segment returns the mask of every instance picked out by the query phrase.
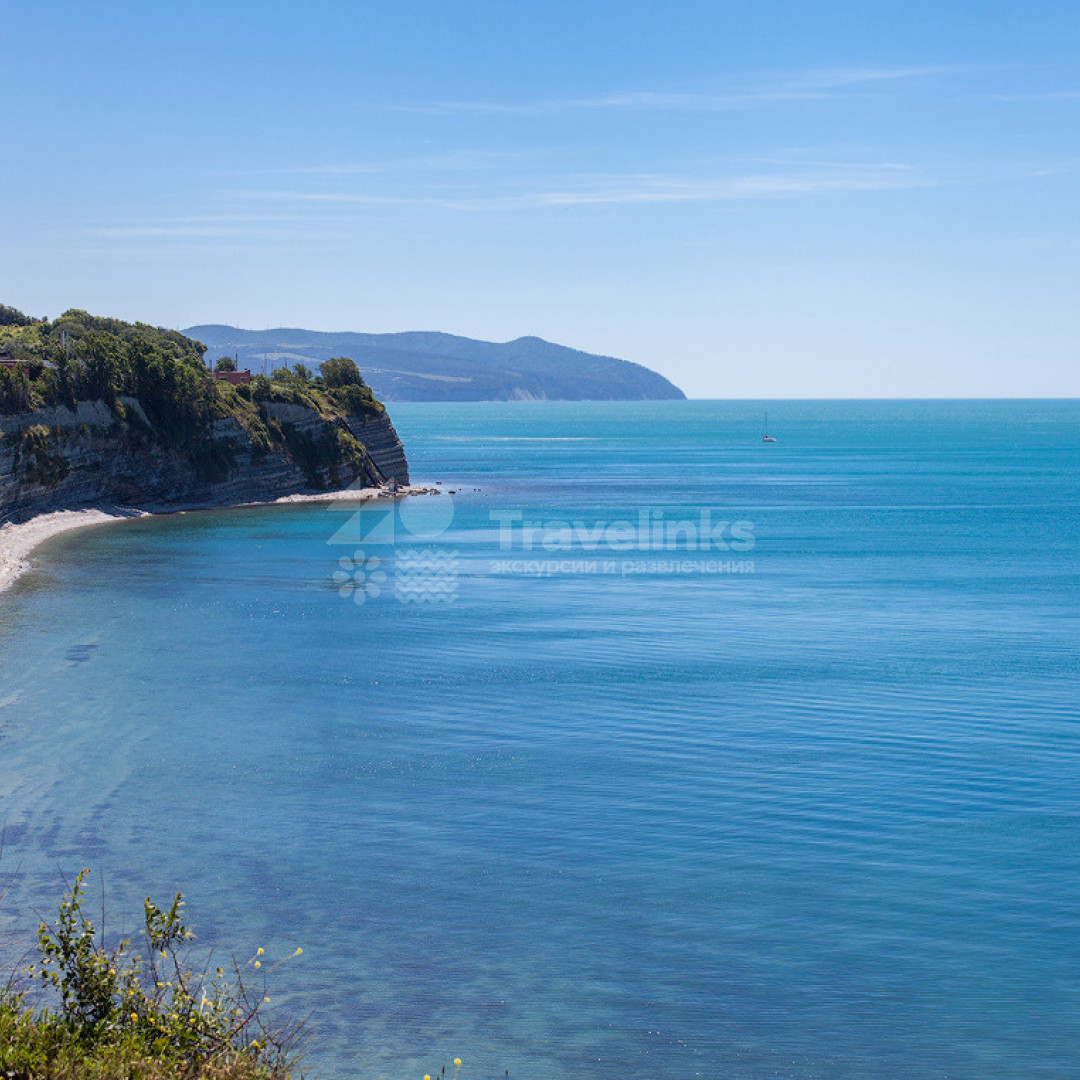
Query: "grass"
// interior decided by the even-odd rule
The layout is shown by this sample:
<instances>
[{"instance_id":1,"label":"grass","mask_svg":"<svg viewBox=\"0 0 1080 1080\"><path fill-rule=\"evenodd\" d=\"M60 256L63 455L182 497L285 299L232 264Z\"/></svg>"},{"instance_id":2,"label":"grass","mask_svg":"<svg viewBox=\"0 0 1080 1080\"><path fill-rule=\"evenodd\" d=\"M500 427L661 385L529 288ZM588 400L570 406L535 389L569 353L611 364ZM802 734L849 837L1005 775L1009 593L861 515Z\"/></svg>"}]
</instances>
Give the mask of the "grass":
<instances>
[{"instance_id":1,"label":"grass","mask_svg":"<svg viewBox=\"0 0 1080 1080\"><path fill-rule=\"evenodd\" d=\"M7 1080L260 1080L289 1074L268 1067L242 1051L189 1060L163 1053L152 1044L131 1035L119 1036L87 1046L77 1033L54 1018L36 1018L15 1008L0 1005L0 1075Z\"/></svg>"},{"instance_id":2,"label":"grass","mask_svg":"<svg viewBox=\"0 0 1080 1080\"><path fill-rule=\"evenodd\" d=\"M262 1006L266 1001L263 950L228 973L221 967L196 971L189 965L191 933L182 920L183 898L178 893L167 910L146 899L141 949L135 949L127 939L108 945L84 912L82 901L87 873L83 871L61 903L55 923L42 922L38 930L38 961L0 988L0 1079L14 1080L289 1080L298 1064L302 1027L272 1027L264 1021Z\"/></svg>"}]
</instances>

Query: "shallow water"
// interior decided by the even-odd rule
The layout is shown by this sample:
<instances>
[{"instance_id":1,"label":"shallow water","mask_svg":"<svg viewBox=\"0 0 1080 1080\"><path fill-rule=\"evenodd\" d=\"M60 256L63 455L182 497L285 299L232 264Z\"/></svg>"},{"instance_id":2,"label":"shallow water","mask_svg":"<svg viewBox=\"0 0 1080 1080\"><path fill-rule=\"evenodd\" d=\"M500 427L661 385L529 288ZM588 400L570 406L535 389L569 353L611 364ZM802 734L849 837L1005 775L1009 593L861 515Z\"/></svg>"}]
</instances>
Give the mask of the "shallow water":
<instances>
[{"instance_id":1,"label":"shallow water","mask_svg":"<svg viewBox=\"0 0 1080 1080\"><path fill-rule=\"evenodd\" d=\"M273 1008L312 1015L311 1070L324 1077L419 1077L460 1055L466 1076L591 1077L1074 1077L1080 1054L1080 405L1074 402L770 403L775 445L760 442L760 403L667 403L393 406L415 478L455 490L449 529L414 499L387 531L387 515L293 506L182 515L86 530L49 543L32 573L0 602L0 795L11 884L0 925L29 942L37 910L53 907L63 877L86 865L105 874L112 925L133 927L143 896L184 888L201 941L231 955L304 953L272 973ZM671 552L551 551L501 551L497 515L581 523L586 536L617 519L698 523L702 512L749 524L753 550L678 554L719 568L658 573ZM401 603L426 592L452 601Z\"/></svg>"}]
</instances>

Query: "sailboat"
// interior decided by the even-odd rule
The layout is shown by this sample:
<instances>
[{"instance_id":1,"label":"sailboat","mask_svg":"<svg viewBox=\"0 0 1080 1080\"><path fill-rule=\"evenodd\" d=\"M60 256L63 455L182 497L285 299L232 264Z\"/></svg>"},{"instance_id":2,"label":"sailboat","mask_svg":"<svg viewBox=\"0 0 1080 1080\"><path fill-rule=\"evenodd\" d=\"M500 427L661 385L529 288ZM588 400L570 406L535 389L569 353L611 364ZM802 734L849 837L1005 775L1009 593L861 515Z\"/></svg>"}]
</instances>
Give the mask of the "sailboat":
<instances>
[{"instance_id":1,"label":"sailboat","mask_svg":"<svg viewBox=\"0 0 1080 1080\"><path fill-rule=\"evenodd\" d=\"M765 415L764 432L762 439L763 442L776 442L776 439L768 434L768 415L766 411Z\"/></svg>"}]
</instances>

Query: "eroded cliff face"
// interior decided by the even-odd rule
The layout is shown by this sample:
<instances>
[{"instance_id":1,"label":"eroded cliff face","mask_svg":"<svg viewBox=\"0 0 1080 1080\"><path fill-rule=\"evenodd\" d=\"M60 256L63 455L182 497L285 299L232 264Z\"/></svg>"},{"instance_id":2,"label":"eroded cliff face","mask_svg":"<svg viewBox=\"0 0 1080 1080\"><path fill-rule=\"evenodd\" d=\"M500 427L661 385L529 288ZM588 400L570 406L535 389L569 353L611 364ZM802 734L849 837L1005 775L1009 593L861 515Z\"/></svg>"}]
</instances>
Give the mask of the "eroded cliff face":
<instances>
[{"instance_id":1,"label":"eroded cliff face","mask_svg":"<svg viewBox=\"0 0 1080 1080\"><path fill-rule=\"evenodd\" d=\"M403 446L387 413L374 418L364 418L357 416L350 416L348 422L351 433L364 446L378 468L388 481L395 481L399 484L409 484L408 466Z\"/></svg>"},{"instance_id":2,"label":"eroded cliff face","mask_svg":"<svg viewBox=\"0 0 1080 1080\"><path fill-rule=\"evenodd\" d=\"M276 499L287 495L348 487L410 482L403 447L386 412L329 421L307 406L277 403L264 405L264 419L279 436L270 446L254 437L234 418L219 420L197 445L173 445L157 435L135 398L119 398L114 408L101 401L79 402L75 411L61 407L0 418L0 521L20 521L47 511L95 506L117 506L159 511L195 506L223 506Z\"/></svg>"}]
</instances>

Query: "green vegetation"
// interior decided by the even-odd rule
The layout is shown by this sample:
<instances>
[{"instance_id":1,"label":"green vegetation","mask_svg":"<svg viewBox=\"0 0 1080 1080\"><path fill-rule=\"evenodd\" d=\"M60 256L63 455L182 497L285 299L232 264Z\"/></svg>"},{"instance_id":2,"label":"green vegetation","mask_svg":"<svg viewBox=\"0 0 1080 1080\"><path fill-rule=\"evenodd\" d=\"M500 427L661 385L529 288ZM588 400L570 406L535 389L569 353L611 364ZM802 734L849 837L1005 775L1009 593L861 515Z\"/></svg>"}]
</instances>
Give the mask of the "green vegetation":
<instances>
[{"instance_id":1,"label":"green vegetation","mask_svg":"<svg viewBox=\"0 0 1080 1080\"><path fill-rule=\"evenodd\" d=\"M198 973L189 969L187 947L193 936L182 920L182 898L179 893L167 910L146 899L144 907L144 955L137 954L126 939L108 946L84 913L82 901L87 872L82 872L64 899L55 924L42 923L37 934L40 961L25 972L30 984L42 987L48 1004L35 1008L28 1004L30 993L12 984L0 990L0 1076L8 1080L286 1080L295 1065L300 1028L272 1029L263 1021L262 1006L267 1001L261 950L229 976L222 967Z\"/></svg>"},{"instance_id":2,"label":"green vegetation","mask_svg":"<svg viewBox=\"0 0 1080 1080\"><path fill-rule=\"evenodd\" d=\"M30 320L8 307L8 316L0 329L0 351L9 354L23 365L0 369L0 412L11 413L46 406L64 405L73 408L79 400L102 400L111 405L120 394L138 398L150 420L172 439L181 440L211 414L214 396L202 360L203 346L176 332L94 316L78 310L67 311L57 321Z\"/></svg>"},{"instance_id":3,"label":"green vegetation","mask_svg":"<svg viewBox=\"0 0 1080 1080\"><path fill-rule=\"evenodd\" d=\"M351 360L339 358L329 361L332 377L315 376L302 363L253 380L259 392L229 393L238 389L210 378L204 361L205 345L174 331L92 315L80 310L69 310L54 321L33 319L6 305L0 305L0 350L21 364L0 369L0 413L14 413L44 406L73 405L80 400L102 400L111 405L122 395L138 399L152 424L178 441L188 438L203 424L235 413L235 397L260 401L282 401L311 406L327 419L351 411L378 412L382 410ZM235 360L222 356L215 365L218 372L236 371Z\"/></svg>"},{"instance_id":4,"label":"green vegetation","mask_svg":"<svg viewBox=\"0 0 1080 1080\"><path fill-rule=\"evenodd\" d=\"M331 488L342 487L341 468L346 466L355 473L361 469L364 459L364 447L346 430L337 424L324 426L317 438L291 424L283 423L281 429L284 439L293 458L300 466L310 487L320 488L327 484Z\"/></svg>"},{"instance_id":5,"label":"green vegetation","mask_svg":"<svg viewBox=\"0 0 1080 1080\"><path fill-rule=\"evenodd\" d=\"M336 357L324 362L321 369L322 379L337 401L341 402L349 411L363 413L368 407L368 402L374 400L370 389L365 383L355 362L348 357Z\"/></svg>"},{"instance_id":6,"label":"green vegetation","mask_svg":"<svg viewBox=\"0 0 1080 1080\"><path fill-rule=\"evenodd\" d=\"M19 310L4 304L0 304L0 326L24 326L31 325L36 321L31 317L27 316Z\"/></svg>"},{"instance_id":7,"label":"green vegetation","mask_svg":"<svg viewBox=\"0 0 1080 1080\"><path fill-rule=\"evenodd\" d=\"M205 345L174 331L94 316L79 310L69 310L54 321L33 319L10 307L0 304L0 358L10 361L0 367L0 414L14 414L57 405L75 409L79 401L101 401L129 425L131 437L166 445L190 456L198 479L213 482L223 478L232 467L234 450L213 435L216 422L234 418L247 433L256 457L280 450L292 453L315 488L337 483L340 471L362 459L364 449L342 427L341 420L351 414L370 416L383 412L353 361L340 357L326 362L323 375L315 376L303 363L236 385L212 377L204 361ZM270 406L278 402L312 408L332 428L317 439L272 420ZM21 449L27 478L48 484L62 479L48 450L48 437L37 434ZM225 355L215 362L218 373L236 371L236 361ZM130 406L134 398L142 410Z\"/></svg>"},{"instance_id":8,"label":"green vegetation","mask_svg":"<svg viewBox=\"0 0 1080 1080\"><path fill-rule=\"evenodd\" d=\"M52 452L51 445L52 436L50 430L42 425L33 425L18 433L14 465L16 474L33 483L46 486L54 486L65 478L68 472L66 460Z\"/></svg>"}]
</instances>

